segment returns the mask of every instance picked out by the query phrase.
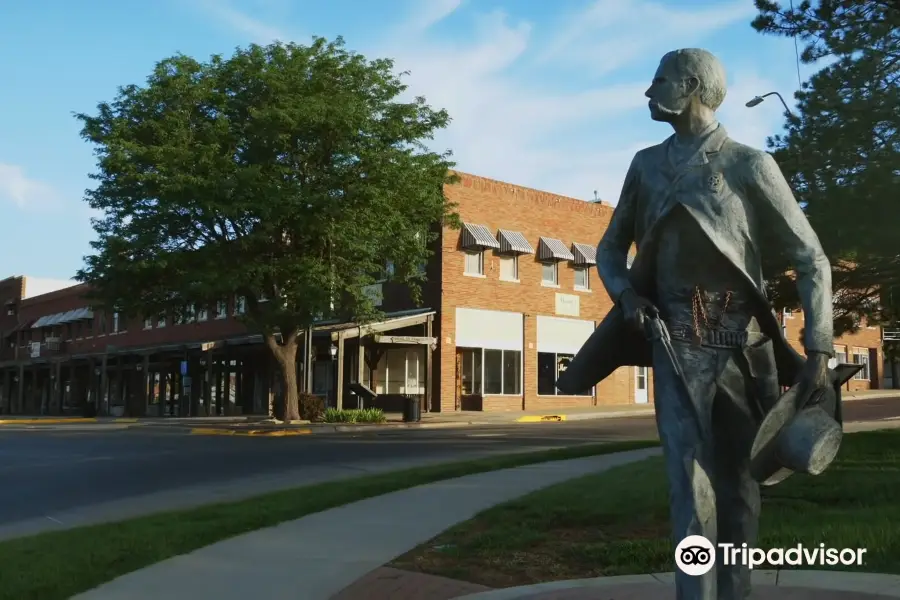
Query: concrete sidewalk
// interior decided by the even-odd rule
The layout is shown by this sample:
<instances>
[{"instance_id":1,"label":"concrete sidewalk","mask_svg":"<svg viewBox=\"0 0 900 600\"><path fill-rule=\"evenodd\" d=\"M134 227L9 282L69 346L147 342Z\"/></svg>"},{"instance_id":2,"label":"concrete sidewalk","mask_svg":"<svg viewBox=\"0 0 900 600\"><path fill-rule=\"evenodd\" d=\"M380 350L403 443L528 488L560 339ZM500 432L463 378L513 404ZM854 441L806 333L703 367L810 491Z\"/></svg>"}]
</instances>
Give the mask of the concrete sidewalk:
<instances>
[{"instance_id":1,"label":"concrete sidewalk","mask_svg":"<svg viewBox=\"0 0 900 600\"><path fill-rule=\"evenodd\" d=\"M617 454L546 463L468 476L396 492L310 515L300 519L226 540L183 556L176 557L119 578L76 598L80 600L137 600L215 598L225 600L251 597L326 600L371 571L456 524L468 520L487 508L551 485L659 454L659 449L646 449Z\"/></svg>"}]
</instances>

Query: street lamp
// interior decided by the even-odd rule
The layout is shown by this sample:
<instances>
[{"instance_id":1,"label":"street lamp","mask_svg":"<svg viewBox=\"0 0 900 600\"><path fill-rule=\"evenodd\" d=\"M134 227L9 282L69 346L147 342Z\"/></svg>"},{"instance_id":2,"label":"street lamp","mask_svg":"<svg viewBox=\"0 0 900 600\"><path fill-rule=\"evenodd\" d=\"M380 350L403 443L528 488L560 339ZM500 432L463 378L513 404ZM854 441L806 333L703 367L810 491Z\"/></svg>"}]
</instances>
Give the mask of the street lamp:
<instances>
[{"instance_id":1,"label":"street lamp","mask_svg":"<svg viewBox=\"0 0 900 600\"><path fill-rule=\"evenodd\" d=\"M335 359L337 355L338 351L338 349L336 345L332 344L329 349L330 354L332 359Z\"/></svg>"},{"instance_id":2,"label":"street lamp","mask_svg":"<svg viewBox=\"0 0 900 600\"><path fill-rule=\"evenodd\" d=\"M763 102L767 97L775 95L781 102L785 109L788 113L793 114L791 110L781 95L777 92L771 92L758 96L756 96L744 104L746 107L751 108L757 106Z\"/></svg>"}]
</instances>

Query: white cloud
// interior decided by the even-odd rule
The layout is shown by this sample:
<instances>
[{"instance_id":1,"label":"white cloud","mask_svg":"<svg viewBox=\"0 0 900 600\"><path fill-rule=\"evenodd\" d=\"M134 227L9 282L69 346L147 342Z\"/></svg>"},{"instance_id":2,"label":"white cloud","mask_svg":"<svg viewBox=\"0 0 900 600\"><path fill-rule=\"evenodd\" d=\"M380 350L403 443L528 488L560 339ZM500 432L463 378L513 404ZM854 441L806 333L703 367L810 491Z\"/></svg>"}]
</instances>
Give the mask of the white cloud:
<instances>
[{"instance_id":1,"label":"white cloud","mask_svg":"<svg viewBox=\"0 0 900 600\"><path fill-rule=\"evenodd\" d=\"M10 202L19 208L28 210L43 209L56 204L59 200L58 192L51 186L38 180L29 178L20 166L10 164L0 163L0 201Z\"/></svg>"},{"instance_id":2,"label":"white cloud","mask_svg":"<svg viewBox=\"0 0 900 600\"><path fill-rule=\"evenodd\" d=\"M694 44L708 34L739 21L748 21L756 12L751 2L744 0L732 0L705 7L675 8L649 0L596 0L590 7L567 18L560 32L541 54L539 60L543 63L550 63L563 68L585 71L595 76L613 72L646 54L659 54L674 47L684 47Z\"/></svg>"},{"instance_id":3,"label":"white cloud","mask_svg":"<svg viewBox=\"0 0 900 600\"><path fill-rule=\"evenodd\" d=\"M291 37L279 28L249 15L245 12L237 9L221 0L200 0L199 7L203 9L211 16L224 25L247 36L252 43L267 44L276 40L289 41ZM266 7L266 3L261 6Z\"/></svg>"},{"instance_id":4,"label":"white cloud","mask_svg":"<svg viewBox=\"0 0 900 600\"><path fill-rule=\"evenodd\" d=\"M452 149L460 169L489 177L590 200L596 188L604 200L615 202L625 171L635 151L665 138L670 131L652 132L643 94L652 75L643 64L636 73L610 80L611 74L675 47L702 46L704 38L738 21L748 22L755 10L747 0L731 0L702 7L675 8L650 0L596 0L578 13L569 15L560 26L534 25L500 11L478 13L474 2L466 13L459 14L464 0L421 0L377 41L363 47L351 46L369 56L393 57L398 71L409 71L409 95L424 95L433 107L447 109L453 120L448 130L441 132L431 146L436 150ZM760 106L755 114L729 106L723 107L723 119L736 139L759 146L777 125ZM260 18L251 18L219 3L210 14L256 40L290 39ZM432 35L431 28L450 16L470 25L468 31L453 37ZM741 75L727 99L768 87L761 78ZM547 84L551 77L572 70L578 74L563 80L564 87Z\"/></svg>"}]
</instances>

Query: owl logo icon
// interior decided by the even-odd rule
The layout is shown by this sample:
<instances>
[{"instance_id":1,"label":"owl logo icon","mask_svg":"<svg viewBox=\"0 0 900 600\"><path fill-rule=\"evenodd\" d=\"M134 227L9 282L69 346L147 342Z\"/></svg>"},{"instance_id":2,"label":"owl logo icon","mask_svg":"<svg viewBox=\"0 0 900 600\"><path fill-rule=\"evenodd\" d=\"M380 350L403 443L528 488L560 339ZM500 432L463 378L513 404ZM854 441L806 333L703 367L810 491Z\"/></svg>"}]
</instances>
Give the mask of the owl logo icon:
<instances>
[{"instance_id":1,"label":"owl logo icon","mask_svg":"<svg viewBox=\"0 0 900 600\"><path fill-rule=\"evenodd\" d=\"M707 184L708 188L711 192L717 193L721 192L724 186L724 179L721 173L715 173L708 176L707 180Z\"/></svg>"}]
</instances>

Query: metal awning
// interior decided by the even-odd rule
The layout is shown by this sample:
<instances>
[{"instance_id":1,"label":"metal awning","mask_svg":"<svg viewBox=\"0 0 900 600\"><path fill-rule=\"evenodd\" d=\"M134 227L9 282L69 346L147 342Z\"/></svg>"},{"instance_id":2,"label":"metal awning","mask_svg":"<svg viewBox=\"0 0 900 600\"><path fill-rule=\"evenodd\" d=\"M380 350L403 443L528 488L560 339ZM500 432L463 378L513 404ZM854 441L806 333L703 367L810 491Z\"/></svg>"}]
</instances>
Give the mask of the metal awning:
<instances>
[{"instance_id":1,"label":"metal awning","mask_svg":"<svg viewBox=\"0 0 900 600\"><path fill-rule=\"evenodd\" d=\"M315 332L328 332L333 342L341 338L346 339L355 338L359 336L389 331L426 323L429 317L433 317L437 312L430 309L416 309L416 310L385 314L382 321L367 324L347 323L340 323L316 328Z\"/></svg>"},{"instance_id":2,"label":"metal awning","mask_svg":"<svg viewBox=\"0 0 900 600\"><path fill-rule=\"evenodd\" d=\"M39 318L31 325L31 329L37 329L44 326L49 319L53 315L47 315Z\"/></svg>"},{"instance_id":3,"label":"metal awning","mask_svg":"<svg viewBox=\"0 0 900 600\"><path fill-rule=\"evenodd\" d=\"M573 261L575 258L568 248L560 240L546 237L540 237L539 241L538 256L538 260L542 261L561 260Z\"/></svg>"},{"instance_id":4,"label":"metal awning","mask_svg":"<svg viewBox=\"0 0 900 600\"><path fill-rule=\"evenodd\" d=\"M84 307L75 310L73 315L69 318L72 322L76 321L87 320L93 320L93 313L91 309L86 307Z\"/></svg>"},{"instance_id":5,"label":"metal awning","mask_svg":"<svg viewBox=\"0 0 900 600\"><path fill-rule=\"evenodd\" d=\"M463 249L478 249L491 248L500 249L500 244L498 241L485 226L468 223L463 223L460 242Z\"/></svg>"},{"instance_id":6,"label":"metal awning","mask_svg":"<svg viewBox=\"0 0 900 600\"><path fill-rule=\"evenodd\" d=\"M574 261L577 266L587 266L596 264L596 248L587 244L573 243L572 248L574 257Z\"/></svg>"},{"instance_id":7,"label":"metal awning","mask_svg":"<svg viewBox=\"0 0 900 600\"><path fill-rule=\"evenodd\" d=\"M72 322L74 316L79 310L75 309L62 314L62 315L56 324L61 324L68 323Z\"/></svg>"},{"instance_id":8,"label":"metal awning","mask_svg":"<svg viewBox=\"0 0 900 600\"><path fill-rule=\"evenodd\" d=\"M61 320L65 315L65 313L56 313L49 316L46 321L43 325L44 327L58 325L61 321Z\"/></svg>"},{"instance_id":9,"label":"metal awning","mask_svg":"<svg viewBox=\"0 0 900 600\"><path fill-rule=\"evenodd\" d=\"M526 254L534 254L534 250L527 240L521 232L499 229L498 236L500 245L499 250L503 253Z\"/></svg>"}]
</instances>

